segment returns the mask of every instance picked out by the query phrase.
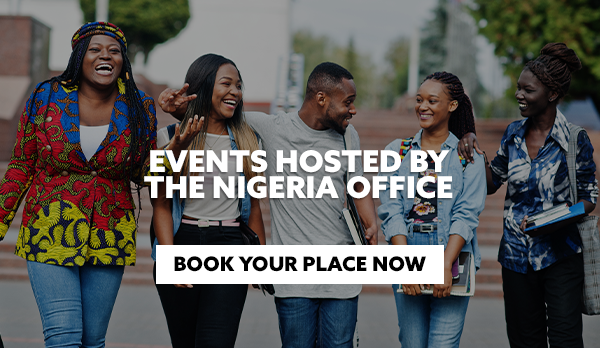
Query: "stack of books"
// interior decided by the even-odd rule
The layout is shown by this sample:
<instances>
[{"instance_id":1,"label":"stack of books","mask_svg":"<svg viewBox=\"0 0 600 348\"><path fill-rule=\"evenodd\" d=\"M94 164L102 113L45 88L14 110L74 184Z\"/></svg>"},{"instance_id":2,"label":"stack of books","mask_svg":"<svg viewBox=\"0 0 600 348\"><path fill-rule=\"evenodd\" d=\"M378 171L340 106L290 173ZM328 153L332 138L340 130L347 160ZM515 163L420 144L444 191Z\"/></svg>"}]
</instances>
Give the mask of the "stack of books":
<instances>
[{"instance_id":1,"label":"stack of books","mask_svg":"<svg viewBox=\"0 0 600 348\"><path fill-rule=\"evenodd\" d=\"M453 275L452 286L450 295L455 296L474 296L475 292L475 264L473 255L469 252L461 252L458 257L453 266ZM422 294L429 295L433 294L433 285L428 289L421 290ZM399 293L403 293L402 286L398 290Z\"/></svg>"},{"instance_id":2,"label":"stack of books","mask_svg":"<svg viewBox=\"0 0 600 348\"><path fill-rule=\"evenodd\" d=\"M353 199L348 193L347 196L347 208L343 208L343 215L355 244L356 245L366 245L367 243L365 234L365 230L359 215Z\"/></svg>"},{"instance_id":3,"label":"stack of books","mask_svg":"<svg viewBox=\"0 0 600 348\"><path fill-rule=\"evenodd\" d=\"M581 202L569 207L567 203L557 205L528 218L527 220L525 232L527 232L562 221L570 219L574 220L583 216L585 213L583 202Z\"/></svg>"}]
</instances>

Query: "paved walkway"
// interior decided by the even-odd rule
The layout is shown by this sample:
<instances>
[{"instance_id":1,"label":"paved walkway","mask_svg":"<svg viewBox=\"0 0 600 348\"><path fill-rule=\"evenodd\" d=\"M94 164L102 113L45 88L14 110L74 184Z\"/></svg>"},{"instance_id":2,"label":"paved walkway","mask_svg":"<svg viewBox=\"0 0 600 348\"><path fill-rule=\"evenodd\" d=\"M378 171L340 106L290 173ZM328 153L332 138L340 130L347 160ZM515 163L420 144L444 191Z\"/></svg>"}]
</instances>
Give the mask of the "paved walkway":
<instances>
[{"instance_id":1,"label":"paved walkway","mask_svg":"<svg viewBox=\"0 0 600 348\"><path fill-rule=\"evenodd\" d=\"M123 285L120 290L107 335L107 348L170 348L166 324L155 288L150 286ZM7 348L43 347L43 337L39 315L29 283L25 281L0 281L0 332ZM359 301L359 327L360 347L398 347L395 303L391 295L362 294ZM243 315L236 347L245 348L275 348L280 346L276 312L272 296L265 297L257 291L250 290ZM461 347L482 347L493 348L508 347L504 325L502 300L474 298L470 302ZM600 317L584 317L584 339L586 348L600 347Z\"/></svg>"}]
</instances>

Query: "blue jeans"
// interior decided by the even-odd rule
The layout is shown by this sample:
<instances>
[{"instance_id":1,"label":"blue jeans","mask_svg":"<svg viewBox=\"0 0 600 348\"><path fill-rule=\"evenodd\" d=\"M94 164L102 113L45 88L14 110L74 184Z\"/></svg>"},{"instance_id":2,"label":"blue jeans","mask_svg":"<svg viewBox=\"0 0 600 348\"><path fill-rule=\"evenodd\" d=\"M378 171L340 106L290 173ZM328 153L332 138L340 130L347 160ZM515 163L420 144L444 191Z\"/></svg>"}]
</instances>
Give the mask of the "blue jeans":
<instances>
[{"instance_id":1,"label":"blue jeans","mask_svg":"<svg viewBox=\"0 0 600 348\"><path fill-rule=\"evenodd\" d=\"M77 266L60 266L28 261L27 267L31 285L41 317L45 342L45 347L104 347L106 334L110 318L124 271L124 266L95 266L91 265Z\"/></svg>"},{"instance_id":2,"label":"blue jeans","mask_svg":"<svg viewBox=\"0 0 600 348\"><path fill-rule=\"evenodd\" d=\"M418 348L424 347L447 348L458 348L470 297L451 296L443 298L436 298L431 295L411 296L396 292L400 285L392 285L397 309L399 330L399 339L403 347ZM409 233L407 239L408 245L438 245L437 231L428 233L418 232Z\"/></svg>"},{"instance_id":3,"label":"blue jeans","mask_svg":"<svg viewBox=\"0 0 600 348\"><path fill-rule=\"evenodd\" d=\"M302 298L283 298L275 297L276 308L278 313L280 334L283 348L311 348L315 347L324 348L352 348L355 326L356 328L358 296L348 299Z\"/></svg>"}]
</instances>

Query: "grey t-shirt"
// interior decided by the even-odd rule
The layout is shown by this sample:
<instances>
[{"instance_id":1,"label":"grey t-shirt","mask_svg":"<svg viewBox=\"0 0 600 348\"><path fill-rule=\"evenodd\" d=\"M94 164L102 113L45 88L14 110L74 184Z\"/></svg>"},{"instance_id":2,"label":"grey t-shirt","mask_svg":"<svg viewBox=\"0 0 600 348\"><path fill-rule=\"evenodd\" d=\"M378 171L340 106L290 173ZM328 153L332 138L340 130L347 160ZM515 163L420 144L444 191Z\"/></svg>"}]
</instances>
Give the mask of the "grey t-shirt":
<instances>
[{"instance_id":1,"label":"grey t-shirt","mask_svg":"<svg viewBox=\"0 0 600 348\"><path fill-rule=\"evenodd\" d=\"M324 164L317 172L311 173L303 171L298 163L298 172L291 172L289 164L283 165L283 172L276 172L277 150L282 150L285 157L290 158L290 150L297 150L297 157L309 150L316 150L323 158L328 150L344 150L343 136L331 129L321 131L310 128L301 120L297 113L281 113L275 116L256 112L245 112L246 120L261 137L267 160L267 177L276 176L298 176L307 181L306 176L314 176L314 189L316 193L324 176L329 176L334 184L338 198L333 198L328 194L319 199L297 198L270 199L272 243L276 245L343 245L352 243L352 238L342 215L342 211L345 198L345 189L344 178L348 165L346 156L339 157L342 167L337 173L326 173ZM362 285L275 285L276 297L343 298L352 298L360 293ZM349 125L346 131L351 133L353 149L360 149L359 137L353 126ZM350 177L363 175L362 162L361 157L356 157L356 172L350 173ZM315 160L309 157L308 164L313 165ZM306 184L302 191L306 194Z\"/></svg>"}]
</instances>

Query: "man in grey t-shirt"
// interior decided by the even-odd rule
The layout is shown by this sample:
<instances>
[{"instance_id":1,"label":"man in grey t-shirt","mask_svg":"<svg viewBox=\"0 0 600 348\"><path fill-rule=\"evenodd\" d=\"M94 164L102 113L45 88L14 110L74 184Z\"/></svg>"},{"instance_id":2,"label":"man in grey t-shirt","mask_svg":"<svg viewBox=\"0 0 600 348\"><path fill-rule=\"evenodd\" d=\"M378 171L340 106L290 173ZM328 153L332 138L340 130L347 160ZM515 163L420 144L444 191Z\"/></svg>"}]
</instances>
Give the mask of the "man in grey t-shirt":
<instances>
[{"instance_id":1,"label":"man in grey t-shirt","mask_svg":"<svg viewBox=\"0 0 600 348\"><path fill-rule=\"evenodd\" d=\"M285 158L290 157L290 150L296 150L299 155L308 150L318 151L324 157L326 150L344 150L343 133L350 132L354 149L360 149L358 133L348 122L357 113L354 104L356 89L352 76L345 68L333 63L322 63L315 68L309 77L304 102L301 109L297 112L273 116L260 113L246 112L246 120L259 134L267 154L267 176L299 176L306 180L306 176L314 176L316 189L325 175L332 179L339 198L324 195L322 199L283 198L269 199L272 219L271 231L273 244L294 245L315 245L352 244L352 239L346 223L341 217L344 202L345 176L348 165L346 157L341 158L342 168L336 173L327 173L324 166L315 173L307 173L299 167L296 173L291 172L289 164L283 166L284 173L276 173L276 152L281 149ZM356 324L358 295L362 285L275 285L276 304L283 347L313 347L318 336L324 347L352 347L352 340ZM371 245L377 243L377 226L373 199L369 196L355 200L359 213L367 228L367 237ZM363 175L361 159L356 157L356 171L349 176ZM356 191L362 191L362 185L356 185Z\"/></svg>"},{"instance_id":2,"label":"man in grey t-shirt","mask_svg":"<svg viewBox=\"0 0 600 348\"><path fill-rule=\"evenodd\" d=\"M275 116L252 112L246 112L246 120L261 137L263 146L267 153L267 176L301 176L306 183L307 176L313 176L315 190L325 175L331 178L339 198L323 195L321 199L295 198L270 198L272 244L280 245L335 245L352 244L352 238L342 215L344 201L345 177L348 166L347 157L341 157L341 169L336 173L326 173L324 166L315 173L307 173L298 166L297 172L291 172L289 164L283 166L284 173L276 173L276 152L281 149L285 157L290 157L290 150L296 150L299 156L307 150L318 151L322 156L329 150L344 150L344 132L350 132L353 149L361 149L357 131L348 122L356 113L355 105L356 89L352 75L345 68L333 63L322 63L315 68L308 79L304 102L300 110L293 113L281 113ZM358 295L362 285L277 285L275 297L283 348L302 348L313 347L318 339L321 347L351 347L356 324ZM377 223L373 199L368 195L364 198L354 200L366 230L366 236L370 244L377 244ZM350 173L350 177L363 175L361 159L357 156L355 165L356 171ZM358 193L363 190L362 184L356 184L354 188Z\"/></svg>"}]
</instances>

